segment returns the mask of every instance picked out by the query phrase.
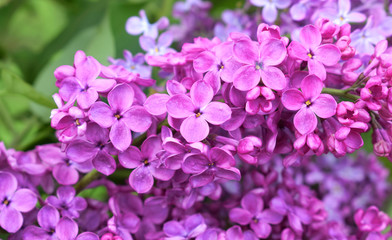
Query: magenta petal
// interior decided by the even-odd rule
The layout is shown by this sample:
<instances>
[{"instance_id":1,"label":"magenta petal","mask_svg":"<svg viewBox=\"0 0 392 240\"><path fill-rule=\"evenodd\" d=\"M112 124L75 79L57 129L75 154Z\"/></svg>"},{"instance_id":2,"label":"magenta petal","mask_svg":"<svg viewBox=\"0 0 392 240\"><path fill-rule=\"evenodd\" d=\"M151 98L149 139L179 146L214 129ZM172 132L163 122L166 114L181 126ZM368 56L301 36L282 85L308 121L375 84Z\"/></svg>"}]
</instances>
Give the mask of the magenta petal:
<instances>
[{"instance_id":1,"label":"magenta petal","mask_svg":"<svg viewBox=\"0 0 392 240\"><path fill-rule=\"evenodd\" d=\"M215 56L212 52L208 51L203 51L205 52L200 53L193 62L193 66L196 72L201 73L208 72L206 71L211 71L216 64L217 66L217 63L215 63Z\"/></svg>"},{"instance_id":2,"label":"magenta petal","mask_svg":"<svg viewBox=\"0 0 392 240\"><path fill-rule=\"evenodd\" d=\"M264 203L261 197L256 195L252 193L247 193L241 200L241 206L248 211L253 214L256 215L264 208Z\"/></svg>"},{"instance_id":3,"label":"magenta petal","mask_svg":"<svg viewBox=\"0 0 392 240\"><path fill-rule=\"evenodd\" d=\"M182 94L179 94L172 97L167 101L166 106L169 115L175 118L185 118L191 115L192 115L196 114L194 112L195 108L193 104L191 99L187 96Z\"/></svg>"},{"instance_id":4,"label":"magenta petal","mask_svg":"<svg viewBox=\"0 0 392 240\"><path fill-rule=\"evenodd\" d=\"M290 212L289 211L288 216L289 224L292 229L296 232L299 233L303 231L302 225L300 220L299 217Z\"/></svg>"},{"instance_id":5,"label":"magenta petal","mask_svg":"<svg viewBox=\"0 0 392 240\"><path fill-rule=\"evenodd\" d=\"M116 163L113 157L104 151L100 151L97 155L93 160L92 162L94 167L96 168L96 170L108 176L114 172L116 168Z\"/></svg>"},{"instance_id":6,"label":"magenta petal","mask_svg":"<svg viewBox=\"0 0 392 240\"><path fill-rule=\"evenodd\" d=\"M116 120L114 116L114 114L111 109L108 105L102 102L97 102L92 105L92 106L90 110L89 115L90 120L96 123L102 127L104 128L108 128L113 125Z\"/></svg>"},{"instance_id":7,"label":"magenta petal","mask_svg":"<svg viewBox=\"0 0 392 240\"><path fill-rule=\"evenodd\" d=\"M250 226L251 228L259 238L267 238L270 234L272 230L271 226L269 224L262 221L258 221L257 223L255 222L251 222Z\"/></svg>"},{"instance_id":8,"label":"magenta petal","mask_svg":"<svg viewBox=\"0 0 392 240\"><path fill-rule=\"evenodd\" d=\"M88 142L79 140L80 141L73 141L68 147L66 151L67 156L73 161L79 163L84 162L93 158L96 154L98 150L94 145Z\"/></svg>"},{"instance_id":9,"label":"magenta petal","mask_svg":"<svg viewBox=\"0 0 392 240\"><path fill-rule=\"evenodd\" d=\"M304 107L298 111L294 117L294 125L297 130L302 134L306 134L311 132L316 129L317 125L317 118L316 116L311 109L307 107Z\"/></svg>"},{"instance_id":10,"label":"magenta petal","mask_svg":"<svg viewBox=\"0 0 392 240\"><path fill-rule=\"evenodd\" d=\"M96 79L94 80L89 82L89 86L94 89L98 92L107 92L111 90L116 84L116 81L111 79Z\"/></svg>"},{"instance_id":11,"label":"magenta petal","mask_svg":"<svg viewBox=\"0 0 392 240\"><path fill-rule=\"evenodd\" d=\"M146 111L144 107L140 106L134 106L130 108L130 110L125 113L123 118L119 120L122 121L133 131L136 132L144 132L148 130L152 123L152 116Z\"/></svg>"},{"instance_id":12,"label":"magenta petal","mask_svg":"<svg viewBox=\"0 0 392 240\"><path fill-rule=\"evenodd\" d=\"M275 4L270 3L266 3L268 4L265 4L262 10L262 15L264 20L269 23L273 23L276 19L278 14L278 12L275 6Z\"/></svg>"},{"instance_id":13,"label":"magenta petal","mask_svg":"<svg viewBox=\"0 0 392 240\"><path fill-rule=\"evenodd\" d=\"M180 237L178 236L186 237L187 235L187 233L184 228L179 222L175 221L167 221L163 226L163 230L167 236L172 237Z\"/></svg>"},{"instance_id":14,"label":"magenta petal","mask_svg":"<svg viewBox=\"0 0 392 240\"><path fill-rule=\"evenodd\" d=\"M123 167L132 169L137 167L141 165L142 161L142 155L140 151L137 147L133 146L130 146L127 150L121 153L119 153L118 158L120 163Z\"/></svg>"},{"instance_id":15,"label":"magenta petal","mask_svg":"<svg viewBox=\"0 0 392 240\"><path fill-rule=\"evenodd\" d=\"M7 197L11 197L14 192L16 191L18 184L17 179L11 173L5 172L0 172L0 197L2 198Z\"/></svg>"},{"instance_id":16,"label":"magenta petal","mask_svg":"<svg viewBox=\"0 0 392 240\"><path fill-rule=\"evenodd\" d=\"M207 83L203 81L196 81L192 86L190 90L190 96L194 105L197 107L202 108L208 104L212 100L214 93L212 87Z\"/></svg>"},{"instance_id":17,"label":"magenta petal","mask_svg":"<svg viewBox=\"0 0 392 240\"><path fill-rule=\"evenodd\" d=\"M323 81L326 79L326 71L324 65L322 63L315 59L310 59L308 62L309 73L312 74L316 75L318 77Z\"/></svg>"},{"instance_id":18,"label":"magenta petal","mask_svg":"<svg viewBox=\"0 0 392 240\"><path fill-rule=\"evenodd\" d=\"M71 240L75 239L78 234L78 225L72 219L67 217L63 217L58 223L56 227L56 234L59 239L60 240Z\"/></svg>"},{"instance_id":19,"label":"magenta petal","mask_svg":"<svg viewBox=\"0 0 392 240\"><path fill-rule=\"evenodd\" d=\"M255 66L249 65L245 65L238 69L235 73L233 79L233 83L235 87L239 90L243 91L247 91L258 85L260 81L260 71L255 69Z\"/></svg>"},{"instance_id":20,"label":"magenta petal","mask_svg":"<svg viewBox=\"0 0 392 240\"><path fill-rule=\"evenodd\" d=\"M217 93L220 90L221 86L221 81L219 75L220 73L216 71L208 71L204 76L203 81L209 85L210 85L213 90L213 93Z\"/></svg>"},{"instance_id":21,"label":"magenta petal","mask_svg":"<svg viewBox=\"0 0 392 240\"><path fill-rule=\"evenodd\" d=\"M121 151L125 151L130 145L132 141L132 137L130 129L127 126L125 122L120 119L120 121L117 121L111 128L109 136L112 143L115 148Z\"/></svg>"},{"instance_id":22,"label":"magenta petal","mask_svg":"<svg viewBox=\"0 0 392 240\"><path fill-rule=\"evenodd\" d=\"M170 96L166 94L161 94L157 93L152 95L147 98L144 104L145 109L151 114L157 116L161 115L167 112L166 108L166 104L167 102L170 98Z\"/></svg>"},{"instance_id":23,"label":"magenta petal","mask_svg":"<svg viewBox=\"0 0 392 240\"><path fill-rule=\"evenodd\" d=\"M57 209L50 205L46 205L42 207L38 213L37 218L39 225L44 229L49 230L55 227L59 221L60 220L60 216L58 211L57 210Z\"/></svg>"},{"instance_id":24,"label":"magenta petal","mask_svg":"<svg viewBox=\"0 0 392 240\"><path fill-rule=\"evenodd\" d=\"M23 223L23 217L21 213L12 207L8 206L10 207L5 207L1 210L0 215L0 226L8 232L10 233L14 233L18 231L21 227Z\"/></svg>"},{"instance_id":25,"label":"magenta petal","mask_svg":"<svg viewBox=\"0 0 392 240\"><path fill-rule=\"evenodd\" d=\"M314 54L314 58L319 61L326 66L332 66L336 64L340 60L341 54L340 50L334 45L332 44L325 44L321 46L320 46L315 50Z\"/></svg>"},{"instance_id":26,"label":"magenta petal","mask_svg":"<svg viewBox=\"0 0 392 240\"><path fill-rule=\"evenodd\" d=\"M170 169L164 168L157 168L151 167L150 170L151 174L157 179L163 181L169 181L174 175L175 171Z\"/></svg>"},{"instance_id":27,"label":"magenta petal","mask_svg":"<svg viewBox=\"0 0 392 240\"><path fill-rule=\"evenodd\" d=\"M23 212L27 212L31 210L35 207L37 200L36 194L30 190L28 189L21 189L17 190L12 198L12 201L10 205L18 211Z\"/></svg>"},{"instance_id":28,"label":"magenta petal","mask_svg":"<svg viewBox=\"0 0 392 240\"><path fill-rule=\"evenodd\" d=\"M99 236L94 233L90 232L86 232L82 233L79 235L78 236L76 239L77 240L99 240Z\"/></svg>"},{"instance_id":29,"label":"magenta petal","mask_svg":"<svg viewBox=\"0 0 392 240\"><path fill-rule=\"evenodd\" d=\"M81 87L77 79L73 77L68 77L63 80L59 89L59 93L61 97L64 101L70 101L72 98L73 100L75 96L80 93L81 89Z\"/></svg>"},{"instance_id":30,"label":"magenta petal","mask_svg":"<svg viewBox=\"0 0 392 240\"><path fill-rule=\"evenodd\" d=\"M228 169L220 168L216 168L215 172L215 176L223 179L239 181L241 179L241 175L239 170L238 169L233 167L233 168Z\"/></svg>"},{"instance_id":31,"label":"magenta petal","mask_svg":"<svg viewBox=\"0 0 392 240\"><path fill-rule=\"evenodd\" d=\"M129 179L129 182L132 188L138 193L145 193L149 191L152 188L154 181L153 177L149 170L149 168L142 165L137 168L131 172Z\"/></svg>"},{"instance_id":32,"label":"magenta petal","mask_svg":"<svg viewBox=\"0 0 392 240\"><path fill-rule=\"evenodd\" d=\"M182 168L185 173L192 174L197 174L203 172L208 169L208 164L210 164L210 162L204 155L198 154L190 154L192 155L188 155L184 160L183 165L182 163Z\"/></svg>"},{"instance_id":33,"label":"magenta petal","mask_svg":"<svg viewBox=\"0 0 392 240\"><path fill-rule=\"evenodd\" d=\"M191 176L189 180L193 188L196 188L201 187L206 185L214 180L214 176L212 171L208 171L208 170L200 174Z\"/></svg>"},{"instance_id":34,"label":"magenta petal","mask_svg":"<svg viewBox=\"0 0 392 240\"><path fill-rule=\"evenodd\" d=\"M98 77L101 71L101 64L94 58L90 56L88 56L82 61L78 63L75 67L76 67L75 76L82 82L86 84L88 81L94 79Z\"/></svg>"},{"instance_id":35,"label":"magenta petal","mask_svg":"<svg viewBox=\"0 0 392 240\"><path fill-rule=\"evenodd\" d=\"M109 92L108 96L108 100L109 104L113 110L117 114L119 114L129 109L131 106L133 102L135 93L134 92L133 88L131 87L127 84L121 84L119 85L118 85Z\"/></svg>"},{"instance_id":36,"label":"magenta petal","mask_svg":"<svg viewBox=\"0 0 392 240\"><path fill-rule=\"evenodd\" d=\"M347 137L345 141L346 145L353 149L358 149L362 147L364 143L362 138L360 134L356 132L352 131L351 131L349 135Z\"/></svg>"},{"instance_id":37,"label":"magenta petal","mask_svg":"<svg viewBox=\"0 0 392 240\"><path fill-rule=\"evenodd\" d=\"M310 107L316 115L322 118L328 118L333 116L336 112L337 104L335 100L331 95L327 94L320 94L320 96L315 100L313 102L310 106Z\"/></svg>"},{"instance_id":38,"label":"magenta petal","mask_svg":"<svg viewBox=\"0 0 392 240\"><path fill-rule=\"evenodd\" d=\"M61 164L57 164L53 169L53 177L62 185L70 185L74 184L78 181L79 177L78 171L74 168L70 166L69 166L65 163L59 163Z\"/></svg>"},{"instance_id":39,"label":"magenta petal","mask_svg":"<svg viewBox=\"0 0 392 240\"><path fill-rule=\"evenodd\" d=\"M271 224L279 224L283 219L283 215L280 214L275 212L275 211L268 209L264 210L258 217L262 220Z\"/></svg>"},{"instance_id":40,"label":"magenta petal","mask_svg":"<svg viewBox=\"0 0 392 240\"><path fill-rule=\"evenodd\" d=\"M77 97L77 102L79 106L83 109L86 109L93 105L94 103L98 98L98 94L95 89L90 88L86 91L80 92Z\"/></svg>"},{"instance_id":41,"label":"magenta petal","mask_svg":"<svg viewBox=\"0 0 392 240\"><path fill-rule=\"evenodd\" d=\"M205 119L210 123L214 125L218 125L221 124L230 119L232 113L230 108L227 104L219 102L210 102L212 103L208 104L204 110L202 110L202 113Z\"/></svg>"},{"instance_id":42,"label":"magenta petal","mask_svg":"<svg viewBox=\"0 0 392 240\"><path fill-rule=\"evenodd\" d=\"M314 75L309 75L303 79L301 83L301 88L305 101L310 100L311 102L315 100L320 94L322 90L323 86L321 79Z\"/></svg>"},{"instance_id":43,"label":"magenta petal","mask_svg":"<svg viewBox=\"0 0 392 240\"><path fill-rule=\"evenodd\" d=\"M292 41L288 47L287 49L289 56L295 59L299 59L305 61L309 60L308 51L302 44L298 43L300 42Z\"/></svg>"},{"instance_id":44,"label":"magenta petal","mask_svg":"<svg viewBox=\"0 0 392 240\"><path fill-rule=\"evenodd\" d=\"M322 39L321 34L317 28L315 26L311 25L307 25L301 29L300 34L300 41L304 46L307 50L308 49L314 48L320 45Z\"/></svg>"},{"instance_id":45,"label":"magenta petal","mask_svg":"<svg viewBox=\"0 0 392 240\"><path fill-rule=\"evenodd\" d=\"M236 61L232 58L231 59L226 62L225 62L223 70L221 72L221 79L226 82L233 82L233 77L235 73L243 64Z\"/></svg>"},{"instance_id":46,"label":"magenta petal","mask_svg":"<svg viewBox=\"0 0 392 240\"><path fill-rule=\"evenodd\" d=\"M185 119L182 123L180 129L181 134L185 139L187 141L191 143L200 141L204 139L208 136L209 131L209 127L207 122L206 121L203 117L204 116L196 117L196 114Z\"/></svg>"},{"instance_id":47,"label":"magenta petal","mask_svg":"<svg viewBox=\"0 0 392 240\"><path fill-rule=\"evenodd\" d=\"M260 58L263 63L264 64L268 66L275 65L279 65L286 57L286 48L282 42L283 41L281 41L277 39L268 39L270 40L263 41L260 47L261 51L260 52Z\"/></svg>"},{"instance_id":48,"label":"magenta petal","mask_svg":"<svg viewBox=\"0 0 392 240\"><path fill-rule=\"evenodd\" d=\"M246 225L250 223L252 219L252 214L248 211L244 209L239 208L235 208L231 210L229 214L229 217L231 221L237 223L241 225Z\"/></svg>"},{"instance_id":49,"label":"magenta petal","mask_svg":"<svg viewBox=\"0 0 392 240\"><path fill-rule=\"evenodd\" d=\"M144 24L140 18L136 16L132 16L134 17L131 17L127 20L125 28L127 32L128 33L132 35L138 35L142 33L143 33L144 29Z\"/></svg>"},{"instance_id":50,"label":"magenta petal","mask_svg":"<svg viewBox=\"0 0 392 240\"><path fill-rule=\"evenodd\" d=\"M249 64L253 64L258 58L258 47L256 43L248 39L243 39L235 42L233 46L233 54L236 59L240 62Z\"/></svg>"},{"instance_id":51,"label":"magenta petal","mask_svg":"<svg viewBox=\"0 0 392 240\"><path fill-rule=\"evenodd\" d=\"M289 110L293 110L294 111L298 110L304 105L305 101L305 100L302 93L299 90L295 89L288 89L290 90L286 90L282 95L282 99L281 99L283 106Z\"/></svg>"},{"instance_id":52,"label":"magenta petal","mask_svg":"<svg viewBox=\"0 0 392 240\"><path fill-rule=\"evenodd\" d=\"M287 81L284 75L281 70L275 67L265 67L264 70L262 70L260 71L262 82L268 87L274 90L283 90L287 85Z\"/></svg>"}]
</instances>

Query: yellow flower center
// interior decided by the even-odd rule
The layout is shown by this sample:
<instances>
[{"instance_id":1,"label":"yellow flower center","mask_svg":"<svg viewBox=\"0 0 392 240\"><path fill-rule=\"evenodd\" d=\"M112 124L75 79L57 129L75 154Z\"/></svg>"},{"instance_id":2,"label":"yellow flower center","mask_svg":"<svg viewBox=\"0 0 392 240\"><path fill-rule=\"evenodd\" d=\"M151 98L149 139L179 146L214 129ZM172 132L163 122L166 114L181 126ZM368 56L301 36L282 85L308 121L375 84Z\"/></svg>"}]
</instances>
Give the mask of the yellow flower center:
<instances>
[{"instance_id":1,"label":"yellow flower center","mask_svg":"<svg viewBox=\"0 0 392 240\"><path fill-rule=\"evenodd\" d=\"M196 118L200 117L201 115L200 111L199 113L196 114Z\"/></svg>"},{"instance_id":2,"label":"yellow flower center","mask_svg":"<svg viewBox=\"0 0 392 240\"><path fill-rule=\"evenodd\" d=\"M148 160L147 159L142 162L146 165L148 164Z\"/></svg>"},{"instance_id":3,"label":"yellow flower center","mask_svg":"<svg viewBox=\"0 0 392 240\"><path fill-rule=\"evenodd\" d=\"M122 117L118 114L117 113L114 117L118 119L120 119Z\"/></svg>"},{"instance_id":4,"label":"yellow flower center","mask_svg":"<svg viewBox=\"0 0 392 240\"><path fill-rule=\"evenodd\" d=\"M304 103L308 106L311 105L311 104L310 100L308 100Z\"/></svg>"},{"instance_id":5,"label":"yellow flower center","mask_svg":"<svg viewBox=\"0 0 392 240\"><path fill-rule=\"evenodd\" d=\"M308 58L312 58L314 56L310 53L306 54L310 57Z\"/></svg>"},{"instance_id":6,"label":"yellow flower center","mask_svg":"<svg viewBox=\"0 0 392 240\"><path fill-rule=\"evenodd\" d=\"M81 125L79 119L76 119L75 122L77 126L80 126Z\"/></svg>"}]
</instances>

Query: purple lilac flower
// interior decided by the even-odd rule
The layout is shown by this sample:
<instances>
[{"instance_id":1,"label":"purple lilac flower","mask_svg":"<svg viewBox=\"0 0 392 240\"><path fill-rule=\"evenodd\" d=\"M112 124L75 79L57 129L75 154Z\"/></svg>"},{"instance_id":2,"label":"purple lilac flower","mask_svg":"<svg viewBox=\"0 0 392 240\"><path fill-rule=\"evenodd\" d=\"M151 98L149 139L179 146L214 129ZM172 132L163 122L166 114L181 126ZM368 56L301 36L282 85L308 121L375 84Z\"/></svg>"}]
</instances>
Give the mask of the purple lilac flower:
<instances>
[{"instance_id":1,"label":"purple lilac flower","mask_svg":"<svg viewBox=\"0 0 392 240\"><path fill-rule=\"evenodd\" d=\"M183 94L179 94L171 97L166 104L167 110L170 116L175 118L186 119L181 123L181 127L180 131L183 137L189 142L195 142L203 140L208 136L209 130L208 122L214 125L221 124L230 119L231 113L231 108L224 103L218 102L210 102L213 98L213 89L209 84L203 81L198 81L193 84L190 93L190 97Z\"/></svg>"},{"instance_id":2,"label":"purple lilac flower","mask_svg":"<svg viewBox=\"0 0 392 240\"><path fill-rule=\"evenodd\" d=\"M144 10L139 11L140 18L135 16L132 17L128 19L125 28L128 33L132 35L138 35L143 33L143 36L149 37L153 39L156 39L158 35L158 31L166 28L169 24L169 20L165 17L160 18L156 23L152 24L150 24L147 18L146 14Z\"/></svg>"},{"instance_id":3,"label":"purple lilac flower","mask_svg":"<svg viewBox=\"0 0 392 240\"><path fill-rule=\"evenodd\" d=\"M335 100L331 95L327 94L321 94L323 86L322 82L317 76L313 75L309 75L302 80L301 87L302 92L296 89L290 89L285 91L282 96L282 102L285 107L290 110L294 111L299 110L294 117L294 125L298 131L302 134L310 133L316 129L317 125L317 119L316 115L322 118L327 118L332 117L334 114L335 116L337 104Z\"/></svg>"},{"instance_id":4,"label":"purple lilac flower","mask_svg":"<svg viewBox=\"0 0 392 240\"><path fill-rule=\"evenodd\" d=\"M367 21L365 26L361 29L357 29L352 32L351 35L352 44L360 55L370 55L374 53L375 45L380 41L385 39L385 37L381 34L380 33L380 29L378 29L376 25L375 27L374 21L372 16L370 16Z\"/></svg>"},{"instance_id":5,"label":"purple lilac flower","mask_svg":"<svg viewBox=\"0 0 392 240\"><path fill-rule=\"evenodd\" d=\"M184 220L180 222L172 220L165 223L163 227L163 231L164 231L167 237L164 239L173 240L184 240L194 238L198 236L206 230L207 226L201 214L195 214L193 215L187 216Z\"/></svg>"},{"instance_id":6,"label":"purple lilac flower","mask_svg":"<svg viewBox=\"0 0 392 240\"><path fill-rule=\"evenodd\" d=\"M162 165L156 155L162 148L162 143L159 137L155 136L151 136L144 141L141 147L141 151L137 148L133 146L129 147L126 151L119 154L119 160L122 166L129 168L135 168L131 173L129 178L129 182L132 187L136 192L141 193L145 193L149 191L152 187L154 182L154 177L163 181L167 181L173 177L174 171L170 169L166 169L161 166Z\"/></svg>"},{"instance_id":7,"label":"purple lilac flower","mask_svg":"<svg viewBox=\"0 0 392 240\"><path fill-rule=\"evenodd\" d=\"M21 227L23 223L23 217L21 213L25 213L31 211L35 207L37 200L36 194L29 189L21 188L23 189L18 189L18 184L17 180L11 173L0 171L0 226L8 232L13 233L17 232Z\"/></svg>"},{"instance_id":8,"label":"purple lilac flower","mask_svg":"<svg viewBox=\"0 0 392 240\"><path fill-rule=\"evenodd\" d=\"M120 65L122 66L129 71L134 73L138 73L143 78L147 78L147 79L151 77L151 73L152 69L151 66L145 65L145 56L141 53L139 53L134 56L133 57L132 53L125 49L123 53L124 57L124 61L123 59L117 59L109 58L109 62L110 62L115 65Z\"/></svg>"},{"instance_id":9,"label":"purple lilac flower","mask_svg":"<svg viewBox=\"0 0 392 240\"><path fill-rule=\"evenodd\" d=\"M333 66L340 60L341 54L339 50L335 45L331 44L322 44L322 37L320 32L315 26L311 25L307 25L301 29L299 39L300 42L294 41L291 42L287 50L290 57L308 62L309 73L314 74L324 81L326 78L326 73L325 66Z\"/></svg>"},{"instance_id":10,"label":"purple lilac flower","mask_svg":"<svg viewBox=\"0 0 392 240\"><path fill-rule=\"evenodd\" d=\"M119 84L108 93L108 101L109 105L103 102L97 102L92 105L89 113L90 119L104 128L110 128L109 137L114 147L121 151L126 150L130 145L132 141L132 137L131 130L137 132L144 132L149 128L152 122L150 114L141 106L132 106L134 99L134 91L128 84Z\"/></svg>"},{"instance_id":11,"label":"purple lilac flower","mask_svg":"<svg viewBox=\"0 0 392 240\"><path fill-rule=\"evenodd\" d=\"M283 9L287 8L290 4L292 0L250 0L250 3L258 7L263 7L262 14L264 20L269 23L273 23L276 19L278 14L278 10L276 9Z\"/></svg>"},{"instance_id":12,"label":"purple lilac flower","mask_svg":"<svg viewBox=\"0 0 392 240\"><path fill-rule=\"evenodd\" d=\"M64 217L74 218L78 218L79 216L79 212L84 210L87 206L87 203L85 199L81 197L75 197L76 192L74 188L69 186L63 186L57 189L57 197L54 196L50 196L47 198L47 202L58 209L61 210L61 215Z\"/></svg>"},{"instance_id":13,"label":"purple lilac flower","mask_svg":"<svg viewBox=\"0 0 392 240\"><path fill-rule=\"evenodd\" d=\"M38 213L37 217L38 223L40 227L34 226L30 226L25 229L23 233L23 239L41 240L44 239L51 239L68 240L75 239L78 234L78 226L75 221L68 217L62 217L60 220L60 215L58 211L53 206L49 205L44 205Z\"/></svg>"},{"instance_id":14,"label":"purple lilac flower","mask_svg":"<svg viewBox=\"0 0 392 240\"><path fill-rule=\"evenodd\" d=\"M240 181L241 175L238 169L234 167L235 161L233 157L230 153L223 149L215 148L211 148L207 154L190 154L186 156L182 165L182 170L186 173L191 174L195 174L190 177L189 181L194 188L204 186L212 181L216 178L220 179L235 180Z\"/></svg>"},{"instance_id":15,"label":"purple lilac flower","mask_svg":"<svg viewBox=\"0 0 392 240\"><path fill-rule=\"evenodd\" d=\"M235 87L240 90L243 91L249 90L257 86L261 79L266 86L274 90L283 90L286 86L286 79L281 70L275 66L278 65L286 58L286 49L283 43L279 40L273 38L264 41L260 44L254 42L247 38L243 38L235 42L233 48L233 52L234 56L239 62L244 63L244 66L240 67L235 73L233 77L234 81L233 82Z\"/></svg>"},{"instance_id":16,"label":"purple lilac flower","mask_svg":"<svg viewBox=\"0 0 392 240\"><path fill-rule=\"evenodd\" d=\"M169 32L165 32L160 35L157 41L157 43L153 38L146 36L141 36L139 40L141 48L147 52L146 56L153 56L157 55L158 56L163 55L170 52L175 52L173 49L169 48L173 41L173 38L171 33Z\"/></svg>"}]
</instances>

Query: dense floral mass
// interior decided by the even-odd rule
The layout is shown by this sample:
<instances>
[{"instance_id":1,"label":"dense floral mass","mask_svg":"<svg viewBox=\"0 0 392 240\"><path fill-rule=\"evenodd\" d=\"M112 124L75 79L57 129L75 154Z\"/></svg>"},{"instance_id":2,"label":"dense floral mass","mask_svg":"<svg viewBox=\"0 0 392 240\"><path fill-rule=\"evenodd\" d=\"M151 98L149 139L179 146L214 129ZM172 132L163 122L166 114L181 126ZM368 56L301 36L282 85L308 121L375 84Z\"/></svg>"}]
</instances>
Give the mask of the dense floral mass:
<instances>
[{"instance_id":1,"label":"dense floral mass","mask_svg":"<svg viewBox=\"0 0 392 240\"><path fill-rule=\"evenodd\" d=\"M392 219L381 210L392 189L388 181L389 172L379 162L377 156L392 159L392 51L386 39L392 35L392 18L389 13L392 6L385 6L384 1L336 0L323 1L297 0L247 0L242 8L224 11L220 20L213 19L209 14L211 3L200 0L188 0L174 3L173 15L180 23L172 26L166 17L150 24L145 11L128 19L125 29L130 35L140 35L140 46L146 53L124 52L124 59L109 58L110 65L104 65L82 51L76 51L73 65L59 66L54 73L58 92L52 96L58 107L51 112L51 123L60 142L37 146L26 153L10 149L0 142L0 226L10 239L111 240L175 239L222 240L282 239L286 240L309 239L329 239L370 240L391 238ZM364 144L362 133L371 131L375 154L367 154L360 150ZM104 189L104 199L96 199L88 193Z\"/></svg>"}]
</instances>

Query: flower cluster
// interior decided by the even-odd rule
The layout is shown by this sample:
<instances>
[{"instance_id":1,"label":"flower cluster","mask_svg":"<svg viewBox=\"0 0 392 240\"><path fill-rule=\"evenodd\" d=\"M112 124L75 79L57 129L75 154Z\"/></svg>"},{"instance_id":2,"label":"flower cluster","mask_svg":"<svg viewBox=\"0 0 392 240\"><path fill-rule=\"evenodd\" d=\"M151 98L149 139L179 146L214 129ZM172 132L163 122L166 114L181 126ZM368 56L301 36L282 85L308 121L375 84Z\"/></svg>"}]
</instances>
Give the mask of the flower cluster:
<instances>
[{"instance_id":1,"label":"flower cluster","mask_svg":"<svg viewBox=\"0 0 392 240\"><path fill-rule=\"evenodd\" d=\"M216 22L207 14L212 4L199 0L189 0L174 4L174 16L180 19L180 25L169 26L167 17L150 24L144 11L128 19L125 30L131 35L140 35L140 46L146 53L133 54L124 50L124 59L109 58L110 66L104 65L82 51L76 51L73 65L59 66L54 73L59 91L53 97L58 107L51 112L51 126L55 129L59 143L38 146L24 153L0 145L0 226L10 234L9 239L111 240L153 239L286 239L388 239L391 235L391 218L379 209L392 190L387 180L389 172L377 162L377 156L358 153L355 159L345 156L359 149L365 144L361 134L373 130L374 155L392 158L392 51L385 38L392 34L390 26L377 23L390 21L382 5L375 1L370 5L348 0L329 1L249 0L242 9L223 11L222 22ZM104 201L92 198L82 192L104 188ZM163 86L157 85L152 73L153 68L159 69L159 77L165 80ZM183 44L180 52L170 47L174 39ZM212 38L198 37L190 40L193 34L201 31ZM361 23L367 20L366 25L352 26L348 23ZM281 26L272 25L278 19ZM261 18L266 23L256 24Z\"/></svg>"}]
</instances>

